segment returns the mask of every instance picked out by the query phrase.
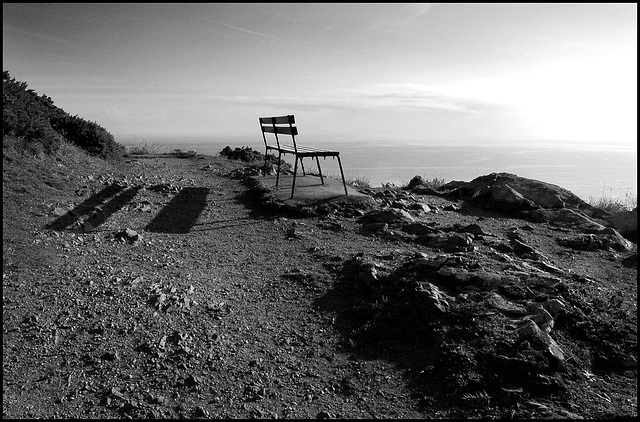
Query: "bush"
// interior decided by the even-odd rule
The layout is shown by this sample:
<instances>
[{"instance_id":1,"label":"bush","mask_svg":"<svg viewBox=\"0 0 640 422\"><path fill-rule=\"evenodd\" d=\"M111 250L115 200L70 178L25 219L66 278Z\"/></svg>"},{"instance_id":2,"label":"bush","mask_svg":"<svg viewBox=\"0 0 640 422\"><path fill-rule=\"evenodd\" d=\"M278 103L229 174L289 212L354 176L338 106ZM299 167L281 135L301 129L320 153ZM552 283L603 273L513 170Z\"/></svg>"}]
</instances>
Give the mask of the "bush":
<instances>
[{"instance_id":1,"label":"bush","mask_svg":"<svg viewBox=\"0 0 640 422\"><path fill-rule=\"evenodd\" d=\"M613 193L613 188L604 186L602 196L598 197L590 196L588 203L597 208L604 210L613 214L623 211L629 211L637 207L637 194L628 189L624 193L624 197L620 197L614 198ZM622 193L622 186L620 190Z\"/></svg>"},{"instance_id":2,"label":"bush","mask_svg":"<svg viewBox=\"0 0 640 422\"><path fill-rule=\"evenodd\" d=\"M61 142L65 139L93 155L103 158L115 158L124 154L124 147L116 143L112 135L96 123L87 121L77 116L71 116L59 108L55 106L52 99L44 95L40 96L34 91L27 88L27 83L17 81L9 75L8 71L3 71L3 145L33 155L54 153L60 148Z\"/></svg>"},{"instance_id":3,"label":"bush","mask_svg":"<svg viewBox=\"0 0 640 422\"><path fill-rule=\"evenodd\" d=\"M257 151L256 151L249 147L235 148L233 151L230 146L226 146L219 154L230 159L239 160L247 162L251 162L255 161L264 160L264 155Z\"/></svg>"},{"instance_id":4,"label":"bush","mask_svg":"<svg viewBox=\"0 0 640 422\"><path fill-rule=\"evenodd\" d=\"M127 154L136 155L151 155L165 153L165 149L162 144L158 143L153 143L149 141L144 140L138 141L137 145L127 148L126 151Z\"/></svg>"},{"instance_id":5,"label":"bush","mask_svg":"<svg viewBox=\"0 0 640 422\"><path fill-rule=\"evenodd\" d=\"M116 142L110 133L96 123L85 120L77 116L66 116L57 116L51 120L52 125L57 132L63 134L67 140L85 150L91 154L105 158L115 158L124 154L125 148Z\"/></svg>"}]
</instances>

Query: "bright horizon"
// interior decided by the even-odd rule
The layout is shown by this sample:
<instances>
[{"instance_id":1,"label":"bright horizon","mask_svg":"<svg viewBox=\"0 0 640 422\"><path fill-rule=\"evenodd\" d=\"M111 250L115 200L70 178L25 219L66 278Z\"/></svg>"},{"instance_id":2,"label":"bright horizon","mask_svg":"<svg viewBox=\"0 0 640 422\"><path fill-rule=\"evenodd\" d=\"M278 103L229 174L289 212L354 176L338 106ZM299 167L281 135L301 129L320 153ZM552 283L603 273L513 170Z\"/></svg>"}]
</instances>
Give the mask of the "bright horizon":
<instances>
[{"instance_id":1,"label":"bright horizon","mask_svg":"<svg viewBox=\"0 0 640 422\"><path fill-rule=\"evenodd\" d=\"M551 145L555 143L600 147L615 146L637 150L637 4L622 4L347 4L144 4L25 4L3 3L3 69L35 91L51 97L56 105L70 114L94 121L115 135L165 135L259 136L257 117L295 113L301 138L316 139L409 141L422 143Z\"/></svg>"}]
</instances>

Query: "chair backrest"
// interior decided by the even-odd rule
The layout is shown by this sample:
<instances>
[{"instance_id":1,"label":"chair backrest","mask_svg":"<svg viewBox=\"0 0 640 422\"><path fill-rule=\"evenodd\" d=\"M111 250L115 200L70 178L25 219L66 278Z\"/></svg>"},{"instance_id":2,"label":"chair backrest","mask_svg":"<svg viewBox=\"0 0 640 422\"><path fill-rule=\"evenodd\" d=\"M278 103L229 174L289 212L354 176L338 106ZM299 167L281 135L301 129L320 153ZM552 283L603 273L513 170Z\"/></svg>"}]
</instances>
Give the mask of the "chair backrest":
<instances>
[{"instance_id":1,"label":"chair backrest","mask_svg":"<svg viewBox=\"0 0 640 422\"><path fill-rule=\"evenodd\" d=\"M259 118L263 139L266 147L269 146L265 133L270 133L274 134L277 147L280 148L280 144L278 134L286 135L290 135L292 138L294 148L297 152L297 148L295 140L295 136L299 134L295 125L295 119L293 115L285 115L287 116L265 117Z\"/></svg>"}]
</instances>

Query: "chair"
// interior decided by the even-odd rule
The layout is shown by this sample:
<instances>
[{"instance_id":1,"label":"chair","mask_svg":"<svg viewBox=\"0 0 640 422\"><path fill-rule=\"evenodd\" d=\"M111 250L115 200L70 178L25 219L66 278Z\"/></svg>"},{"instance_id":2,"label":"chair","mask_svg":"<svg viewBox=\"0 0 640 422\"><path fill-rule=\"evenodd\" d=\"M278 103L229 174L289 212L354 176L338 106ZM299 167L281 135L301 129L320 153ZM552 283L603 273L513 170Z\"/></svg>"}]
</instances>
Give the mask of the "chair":
<instances>
[{"instance_id":1,"label":"chair","mask_svg":"<svg viewBox=\"0 0 640 422\"><path fill-rule=\"evenodd\" d=\"M267 155L270 150L278 151L278 165L276 179L276 188L278 188L281 158L283 154L293 154L295 158L292 187L291 198L294 197L298 160L302 168L303 176L306 175L303 162L303 158L308 157L316 159L319 173L322 184L324 185L324 180L320 166L319 157L328 157L337 158L346 196L348 193L340 158L339 151L322 149L297 144L295 137L298 135L298 130L295 125L295 119L293 115L286 115L288 116L266 117L259 118L260 125L266 150L265 155L265 171L262 172L266 176L266 169ZM291 136L291 143L282 143L278 135L286 135ZM268 143L266 133L270 133L274 135L275 143Z\"/></svg>"}]
</instances>

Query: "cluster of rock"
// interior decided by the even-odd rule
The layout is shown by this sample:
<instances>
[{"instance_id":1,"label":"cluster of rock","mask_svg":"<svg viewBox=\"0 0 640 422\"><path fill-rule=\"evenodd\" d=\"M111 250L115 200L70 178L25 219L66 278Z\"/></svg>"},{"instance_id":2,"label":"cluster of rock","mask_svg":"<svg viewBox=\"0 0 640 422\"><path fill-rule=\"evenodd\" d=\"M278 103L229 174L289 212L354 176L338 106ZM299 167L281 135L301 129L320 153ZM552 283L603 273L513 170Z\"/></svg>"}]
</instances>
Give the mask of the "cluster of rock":
<instances>
[{"instance_id":1,"label":"cluster of rock","mask_svg":"<svg viewBox=\"0 0 640 422\"><path fill-rule=\"evenodd\" d=\"M448 211L456 211L468 206L500 212L505 215L512 215L538 223L545 223L574 228L596 236L602 240L601 247L628 250L631 245L620 237L637 242L637 209L613 214L592 206L564 188L551 184L506 173L494 173L474 179L470 182L452 181L435 189L426 185L422 177L416 176L410 181L405 191L386 189L378 192L368 189L362 191L377 199L382 210L378 210L367 216L368 231L386 231L385 224L414 221L410 213L422 213ZM427 204L417 199L416 195L430 195L463 202L463 206L452 203L442 207ZM598 248L598 242L593 242L592 248Z\"/></svg>"},{"instance_id":2,"label":"cluster of rock","mask_svg":"<svg viewBox=\"0 0 640 422\"><path fill-rule=\"evenodd\" d=\"M494 396L500 394L495 376L512 380L505 383L519 390L543 389L561 382L552 380L556 374L567 371L567 360L572 361L572 372L578 371L575 357L561 346L554 336L554 327L559 319L585 322L583 310L590 307L572 295L568 286L579 278L575 273L557 267L541 252L527 243L523 234L537 229L524 220L521 226L493 234L489 229L492 217L479 217L476 223L461 225L436 223L447 219L426 218L431 214L466 211L467 206L498 210L506 215L578 229L576 234L557 238L558 245L577 250L603 250L634 253L637 247L611 227L605 226L607 213L590 206L568 191L553 185L501 173L481 177L469 183L452 182L436 190L425 186L415 177L406 190L387 189L367 191L379 204L360 217L362 234L394 240L416 243L433 249L433 254L420 252L409 256L387 257L358 255L344 262L341 275L344 281L366 297L375 313L378 327L369 327L366 331L383 330L388 336L398 324L432 327L415 335L430 337L430 345L441 350L424 366L436 368L448 365L451 356L464 347L466 359L473 362L477 379L468 385L467 393L482 386ZM451 318L469 321L465 336L453 335L443 328ZM623 369L635 368L634 360L622 353L612 358ZM433 196L458 199L464 202L433 201ZM637 258L623 261L625 265L637 265ZM425 203L418 196L426 193L431 202ZM492 344L497 337L504 340L501 347ZM393 321L384 329L385 315ZM397 315L411 313L405 320Z\"/></svg>"}]
</instances>

